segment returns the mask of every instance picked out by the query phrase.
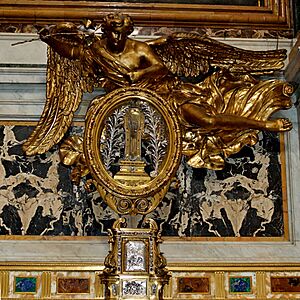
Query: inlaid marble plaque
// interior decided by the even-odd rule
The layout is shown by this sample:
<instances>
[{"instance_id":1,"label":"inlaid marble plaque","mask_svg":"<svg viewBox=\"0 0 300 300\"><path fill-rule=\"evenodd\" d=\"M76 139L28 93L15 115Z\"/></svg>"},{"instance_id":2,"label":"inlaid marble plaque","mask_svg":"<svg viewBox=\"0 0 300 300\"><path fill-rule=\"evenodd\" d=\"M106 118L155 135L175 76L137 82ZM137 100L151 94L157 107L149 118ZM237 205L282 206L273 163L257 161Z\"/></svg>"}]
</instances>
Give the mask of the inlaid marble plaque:
<instances>
[{"instance_id":1,"label":"inlaid marble plaque","mask_svg":"<svg viewBox=\"0 0 300 300\"><path fill-rule=\"evenodd\" d=\"M251 288L252 282L251 277L247 276L242 276L240 277L229 277L229 292L232 293L251 293Z\"/></svg>"},{"instance_id":2,"label":"inlaid marble plaque","mask_svg":"<svg viewBox=\"0 0 300 300\"><path fill-rule=\"evenodd\" d=\"M37 290L37 277L18 277L16 276L15 278L14 293L27 294L35 294Z\"/></svg>"},{"instance_id":3,"label":"inlaid marble plaque","mask_svg":"<svg viewBox=\"0 0 300 300\"><path fill-rule=\"evenodd\" d=\"M285 276L287 277L271 277L271 292L276 293L300 293L300 277L298 276L293 277L289 276Z\"/></svg>"},{"instance_id":4,"label":"inlaid marble plaque","mask_svg":"<svg viewBox=\"0 0 300 300\"><path fill-rule=\"evenodd\" d=\"M127 241L125 245L125 271L128 272L146 272L146 261L147 257L146 256L146 244L142 241Z\"/></svg>"},{"instance_id":5,"label":"inlaid marble plaque","mask_svg":"<svg viewBox=\"0 0 300 300\"><path fill-rule=\"evenodd\" d=\"M147 294L147 281L145 280L123 280L122 285L122 295L126 297L133 296L137 297L138 296L146 296Z\"/></svg>"},{"instance_id":6,"label":"inlaid marble plaque","mask_svg":"<svg viewBox=\"0 0 300 300\"><path fill-rule=\"evenodd\" d=\"M90 291L90 282L89 278L58 278L57 281L57 293L60 294L80 294L89 293Z\"/></svg>"},{"instance_id":7,"label":"inlaid marble plaque","mask_svg":"<svg viewBox=\"0 0 300 300\"><path fill-rule=\"evenodd\" d=\"M178 293L198 293L205 294L209 293L210 289L210 279L207 277L183 277L177 279Z\"/></svg>"}]
</instances>

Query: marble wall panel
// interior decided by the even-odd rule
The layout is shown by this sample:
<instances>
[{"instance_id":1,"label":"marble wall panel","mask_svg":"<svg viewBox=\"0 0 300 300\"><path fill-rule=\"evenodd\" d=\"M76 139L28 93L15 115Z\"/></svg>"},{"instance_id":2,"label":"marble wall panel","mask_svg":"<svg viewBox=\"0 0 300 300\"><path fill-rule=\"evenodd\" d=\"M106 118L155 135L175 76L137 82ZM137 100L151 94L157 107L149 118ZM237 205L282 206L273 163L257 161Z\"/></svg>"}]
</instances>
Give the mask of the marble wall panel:
<instances>
[{"instance_id":1,"label":"marble wall panel","mask_svg":"<svg viewBox=\"0 0 300 300\"><path fill-rule=\"evenodd\" d=\"M14 293L27 294L36 294L37 290L37 283L38 277L26 276L19 277L21 276L15 276L14 283Z\"/></svg>"},{"instance_id":2,"label":"marble wall panel","mask_svg":"<svg viewBox=\"0 0 300 300\"><path fill-rule=\"evenodd\" d=\"M58 272L52 272L51 281L51 297L66 299L64 298L70 298L74 299L79 298L79 299L84 298L95 298L95 289L97 285L96 282L98 280L95 273L91 272L78 272L76 271L72 272L60 271Z\"/></svg>"},{"instance_id":3,"label":"marble wall panel","mask_svg":"<svg viewBox=\"0 0 300 300\"><path fill-rule=\"evenodd\" d=\"M171 188L158 208L147 216L153 218L157 221L164 236L174 237L203 238L275 238L283 239L287 237L288 230L287 225L286 200L282 191L282 178L279 137L275 134L263 133L258 144L254 147L245 147L241 153L228 159L225 169L217 172L201 169L194 169L188 166L183 159L177 173L179 187ZM97 192L87 193L84 188L84 180L78 188L72 185L69 177L70 169L62 165L56 148L43 155L32 157L24 157L20 146L32 130L31 126L15 126L1 125L0 130L0 236L8 235L25 236L29 235L48 236L97 236L106 235L107 230L118 216L102 201ZM71 132L83 132L81 127L73 127ZM136 221L141 225L144 217L140 216Z\"/></svg>"},{"instance_id":4,"label":"marble wall panel","mask_svg":"<svg viewBox=\"0 0 300 300\"><path fill-rule=\"evenodd\" d=\"M273 276L275 277L271 277L271 292L274 293L300 293L300 278L299 276L295 277L290 277L292 276L287 277L283 277Z\"/></svg>"},{"instance_id":5,"label":"marble wall panel","mask_svg":"<svg viewBox=\"0 0 300 300\"><path fill-rule=\"evenodd\" d=\"M90 282L89 278L73 277L67 277L65 278L58 278L57 281L57 294L89 294L90 292Z\"/></svg>"},{"instance_id":6,"label":"marble wall panel","mask_svg":"<svg viewBox=\"0 0 300 300\"><path fill-rule=\"evenodd\" d=\"M208 277L181 277L177 279L178 293L183 294L208 294L210 291L210 278Z\"/></svg>"},{"instance_id":7,"label":"marble wall panel","mask_svg":"<svg viewBox=\"0 0 300 300\"><path fill-rule=\"evenodd\" d=\"M171 190L158 209L149 215L159 221L162 230L169 236L205 236L226 237L257 236L255 237L275 236L279 237L284 235L282 203L281 178L280 165L278 161L278 152L271 154L264 150L262 146L279 146L278 140L274 144L273 136L266 135L255 148L247 148L234 158L228 159L225 169L217 172L199 169L193 169L183 163L178 170L177 176L180 181L180 188L176 190ZM272 164L277 160L276 166Z\"/></svg>"}]
</instances>

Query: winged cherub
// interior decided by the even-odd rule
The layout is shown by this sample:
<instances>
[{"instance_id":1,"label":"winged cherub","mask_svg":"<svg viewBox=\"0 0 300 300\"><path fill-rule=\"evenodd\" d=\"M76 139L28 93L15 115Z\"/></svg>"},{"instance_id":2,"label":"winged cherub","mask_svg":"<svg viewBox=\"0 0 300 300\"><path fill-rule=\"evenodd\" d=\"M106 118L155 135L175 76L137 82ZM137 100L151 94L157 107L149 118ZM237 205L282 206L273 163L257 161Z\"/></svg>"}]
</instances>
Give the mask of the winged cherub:
<instances>
[{"instance_id":1,"label":"winged cherub","mask_svg":"<svg viewBox=\"0 0 300 300\"><path fill-rule=\"evenodd\" d=\"M40 38L50 46L48 54L47 100L39 123L23 147L26 155L42 154L60 141L71 124L73 116L79 105L84 91L91 91L96 86L101 86L108 92L121 87L136 86L152 90L167 99L177 113L182 126L183 153L189 157L188 162L191 166L201 168L220 169L224 168L224 158L239 151L244 145L254 145L257 141L257 135L260 130L277 131L289 131L293 126L287 119L268 119L274 112L291 106L290 96L294 90L289 84L280 80L258 80L255 75L267 74L284 67L285 50L263 51L249 51L230 46L201 35L188 33L175 33L169 36L145 42L134 40L128 37L133 32L133 23L131 17L117 13L104 16L102 27L103 35L85 34L72 23L64 23L40 30Z\"/></svg>"}]
</instances>

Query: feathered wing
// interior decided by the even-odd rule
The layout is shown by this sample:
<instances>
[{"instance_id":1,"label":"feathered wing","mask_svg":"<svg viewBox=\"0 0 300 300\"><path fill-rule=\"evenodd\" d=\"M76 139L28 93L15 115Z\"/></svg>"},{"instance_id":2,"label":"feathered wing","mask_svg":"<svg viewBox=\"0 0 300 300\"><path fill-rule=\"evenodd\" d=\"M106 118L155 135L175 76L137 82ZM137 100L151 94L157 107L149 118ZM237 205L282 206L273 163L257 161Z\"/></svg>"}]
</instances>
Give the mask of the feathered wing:
<instances>
[{"instance_id":1,"label":"feathered wing","mask_svg":"<svg viewBox=\"0 0 300 300\"><path fill-rule=\"evenodd\" d=\"M187 77L196 77L200 75L204 75L209 71L210 67L216 67L227 68L232 72L257 74L266 74L281 69L284 65L284 61L286 58L286 50L283 49L279 50L257 51L246 50L228 45L207 37L192 33L175 33L165 38L160 38L156 40L152 40L147 42L154 51L160 58L168 69L175 75Z\"/></svg>"},{"instance_id":2,"label":"feathered wing","mask_svg":"<svg viewBox=\"0 0 300 300\"><path fill-rule=\"evenodd\" d=\"M45 153L52 147L60 141L70 126L72 122L75 111L78 109L84 91L92 91L94 81L88 75L81 60L71 60L61 56L48 46L48 55L46 95L46 101L42 115L36 127L27 140L23 145L23 149L26 155L33 155Z\"/></svg>"}]
</instances>

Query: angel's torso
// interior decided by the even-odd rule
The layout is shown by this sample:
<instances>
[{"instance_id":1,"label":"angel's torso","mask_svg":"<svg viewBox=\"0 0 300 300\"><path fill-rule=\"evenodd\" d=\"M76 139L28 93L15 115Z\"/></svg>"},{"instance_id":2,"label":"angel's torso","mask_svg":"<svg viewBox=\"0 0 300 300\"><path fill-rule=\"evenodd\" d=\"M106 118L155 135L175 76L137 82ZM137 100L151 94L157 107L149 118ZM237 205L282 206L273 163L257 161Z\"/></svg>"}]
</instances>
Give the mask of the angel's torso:
<instances>
[{"instance_id":1,"label":"angel's torso","mask_svg":"<svg viewBox=\"0 0 300 300\"><path fill-rule=\"evenodd\" d=\"M119 53L115 53L107 49L106 39L99 39L91 45L91 49L93 53L95 61L101 64L99 66L103 68L102 62L103 64L103 57L107 64L108 63L110 67L105 70L102 70L110 73L115 71L123 73L124 75L128 73L136 70L141 68L142 57L136 49L139 42L129 39L126 40L125 47L123 51ZM110 64L112 61L114 64ZM117 68L119 70L114 70Z\"/></svg>"}]
</instances>

